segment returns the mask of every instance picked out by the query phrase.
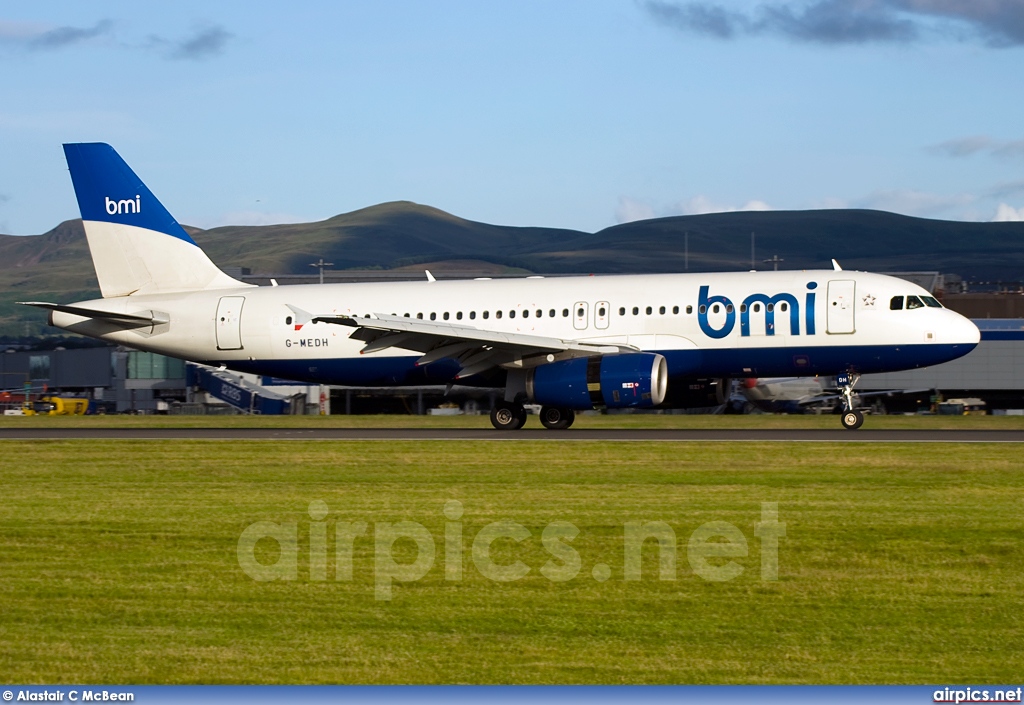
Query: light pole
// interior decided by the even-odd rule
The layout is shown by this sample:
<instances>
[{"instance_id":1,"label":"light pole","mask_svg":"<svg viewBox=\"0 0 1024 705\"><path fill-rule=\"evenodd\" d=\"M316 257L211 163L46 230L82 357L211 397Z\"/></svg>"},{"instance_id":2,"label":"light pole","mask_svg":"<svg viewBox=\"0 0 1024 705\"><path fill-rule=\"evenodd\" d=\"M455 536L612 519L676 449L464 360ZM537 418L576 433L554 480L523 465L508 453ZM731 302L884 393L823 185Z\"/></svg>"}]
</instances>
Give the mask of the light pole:
<instances>
[{"instance_id":1,"label":"light pole","mask_svg":"<svg viewBox=\"0 0 1024 705\"><path fill-rule=\"evenodd\" d=\"M319 283L322 284L324 283L324 268L327 267L333 266L333 263L329 262L325 262L322 257L321 257L317 263L310 264L311 267L319 268Z\"/></svg>"}]
</instances>

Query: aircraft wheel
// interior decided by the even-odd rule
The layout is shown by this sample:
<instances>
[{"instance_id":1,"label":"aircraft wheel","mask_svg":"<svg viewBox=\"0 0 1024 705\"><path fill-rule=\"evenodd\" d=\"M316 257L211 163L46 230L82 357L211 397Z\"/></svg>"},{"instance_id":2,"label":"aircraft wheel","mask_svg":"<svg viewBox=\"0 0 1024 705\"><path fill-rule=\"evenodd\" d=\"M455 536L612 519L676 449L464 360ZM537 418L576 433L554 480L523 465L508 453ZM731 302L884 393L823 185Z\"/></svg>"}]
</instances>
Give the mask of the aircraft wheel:
<instances>
[{"instance_id":1,"label":"aircraft wheel","mask_svg":"<svg viewBox=\"0 0 1024 705\"><path fill-rule=\"evenodd\" d=\"M843 412L841 419L843 426L849 430L855 430L861 427L864 421L863 413L857 410L851 410Z\"/></svg>"},{"instance_id":2,"label":"aircraft wheel","mask_svg":"<svg viewBox=\"0 0 1024 705\"><path fill-rule=\"evenodd\" d=\"M570 409L555 407L545 406L541 409L540 416L541 423L544 427L551 430L561 430L569 428L575 420L575 412Z\"/></svg>"},{"instance_id":3,"label":"aircraft wheel","mask_svg":"<svg viewBox=\"0 0 1024 705\"><path fill-rule=\"evenodd\" d=\"M492 409L490 415L491 422L495 429L502 430L517 430L523 427L526 420L526 410L520 405L502 401L497 403Z\"/></svg>"}]
</instances>

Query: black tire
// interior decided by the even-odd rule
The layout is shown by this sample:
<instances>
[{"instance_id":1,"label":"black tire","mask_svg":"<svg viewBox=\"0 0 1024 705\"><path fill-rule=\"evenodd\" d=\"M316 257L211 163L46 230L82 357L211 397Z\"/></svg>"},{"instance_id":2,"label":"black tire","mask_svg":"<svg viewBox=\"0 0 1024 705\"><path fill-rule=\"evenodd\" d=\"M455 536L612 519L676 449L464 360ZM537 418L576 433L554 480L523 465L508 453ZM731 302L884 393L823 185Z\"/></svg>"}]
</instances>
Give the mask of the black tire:
<instances>
[{"instance_id":1,"label":"black tire","mask_svg":"<svg viewBox=\"0 0 1024 705\"><path fill-rule=\"evenodd\" d=\"M575 420L575 412L570 409L555 407L545 406L541 408L540 417L541 422L544 427L551 430L563 430L569 428Z\"/></svg>"},{"instance_id":2,"label":"black tire","mask_svg":"<svg viewBox=\"0 0 1024 705\"><path fill-rule=\"evenodd\" d=\"M851 410L849 411L844 411L841 417L842 425L849 430L854 430L858 429L863 425L864 419L863 412L856 410Z\"/></svg>"},{"instance_id":3,"label":"black tire","mask_svg":"<svg viewBox=\"0 0 1024 705\"><path fill-rule=\"evenodd\" d=\"M519 421L518 426L516 426L516 430L522 428L526 423L528 416L528 412L522 405L518 404L514 404Z\"/></svg>"},{"instance_id":4,"label":"black tire","mask_svg":"<svg viewBox=\"0 0 1024 705\"><path fill-rule=\"evenodd\" d=\"M521 405L504 402L498 402L492 409L490 415L491 422L495 429L500 430L518 430L524 425L526 418L526 411Z\"/></svg>"}]
</instances>

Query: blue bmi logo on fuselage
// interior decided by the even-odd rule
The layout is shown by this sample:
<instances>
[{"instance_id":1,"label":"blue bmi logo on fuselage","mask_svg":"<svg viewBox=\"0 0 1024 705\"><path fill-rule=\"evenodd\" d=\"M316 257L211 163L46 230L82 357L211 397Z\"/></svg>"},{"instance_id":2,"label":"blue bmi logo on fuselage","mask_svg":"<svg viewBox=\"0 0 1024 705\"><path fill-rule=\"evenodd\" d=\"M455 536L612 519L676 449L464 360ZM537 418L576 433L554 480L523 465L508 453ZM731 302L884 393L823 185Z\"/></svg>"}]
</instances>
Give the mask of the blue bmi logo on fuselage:
<instances>
[{"instance_id":1,"label":"blue bmi logo on fuselage","mask_svg":"<svg viewBox=\"0 0 1024 705\"><path fill-rule=\"evenodd\" d=\"M772 337L775 333L775 314L777 309L789 317L789 335L800 335L800 303L795 295L783 292L771 296L760 293L751 294L744 299L739 308L740 328L740 336L750 337L750 314L764 315L765 334ZM709 285L700 286L698 300L698 322L702 332L710 338L719 339L727 337L734 330L736 319L736 307L728 297L721 295L709 296ZM815 294L813 290L817 288L817 282L808 282L807 287L808 291L805 296L805 326L807 335L814 335L816 331L815 322ZM708 319L708 313L718 313L720 307L724 309L725 317L724 323L718 328L712 326Z\"/></svg>"}]
</instances>

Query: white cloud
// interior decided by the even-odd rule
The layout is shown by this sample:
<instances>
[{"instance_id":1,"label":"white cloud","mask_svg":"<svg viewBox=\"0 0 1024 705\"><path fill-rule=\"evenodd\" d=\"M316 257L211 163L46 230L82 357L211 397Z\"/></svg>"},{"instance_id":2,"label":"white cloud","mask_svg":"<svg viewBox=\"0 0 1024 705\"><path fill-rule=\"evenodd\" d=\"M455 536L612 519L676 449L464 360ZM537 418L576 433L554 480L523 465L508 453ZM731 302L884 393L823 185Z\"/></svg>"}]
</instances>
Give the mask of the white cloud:
<instances>
[{"instance_id":1,"label":"white cloud","mask_svg":"<svg viewBox=\"0 0 1024 705\"><path fill-rule=\"evenodd\" d=\"M976 135L953 139L929 146L927 150L932 153L957 158L968 157L978 153L985 152L992 156L1008 159L1015 159L1024 157L1024 139L1010 140L993 138L987 135Z\"/></svg>"},{"instance_id":2,"label":"white cloud","mask_svg":"<svg viewBox=\"0 0 1024 705\"><path fill-rule=\"evenodd\" d=\"M1000 203L995 216L992 222L1019 222L1024 221L1024 207L1018 209L1004 203Z\"/></svg>"},{"instance_id":3,"label":"white cloud","mask_svg":"<svg viewBox=\"0 0 1024 705\"><path fill-rule=\"evenodd\" d=\"M625 223L654 218L655 214L653 209L649 204L626 197L619 197L618 205L616 209L615 216L617 223Z\"/></svg>"},{"instance_id":4,"label":"white cloud","mask_svg":"<svg viewBox=\"0 0 1024 705\"><path fill-rule=\"evenodd\" d=\"M745 211L761 211L774 210L769 204L759 199L751 199L741 206L728 205L717 202L702 194L664 206L655 206L647 202L625 197L619 197L619 205L616 211L616 218L618 223L632 222L637 220L684 215L699 215L713 213Z\"/></svg>"}]
</instances>

